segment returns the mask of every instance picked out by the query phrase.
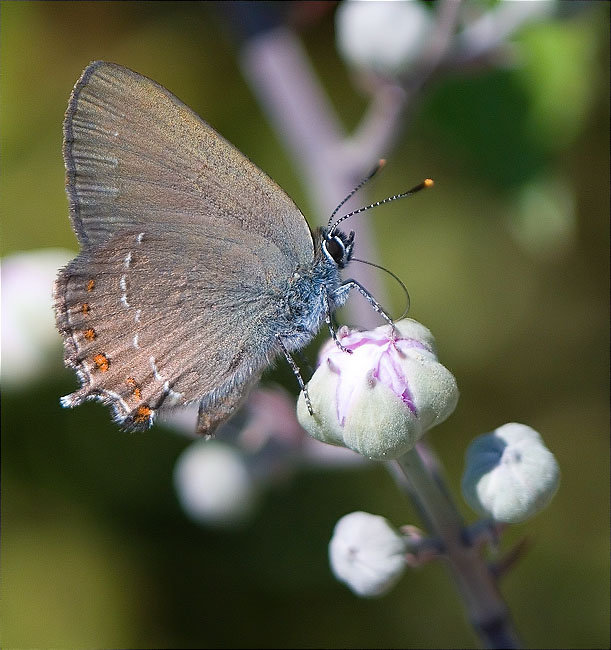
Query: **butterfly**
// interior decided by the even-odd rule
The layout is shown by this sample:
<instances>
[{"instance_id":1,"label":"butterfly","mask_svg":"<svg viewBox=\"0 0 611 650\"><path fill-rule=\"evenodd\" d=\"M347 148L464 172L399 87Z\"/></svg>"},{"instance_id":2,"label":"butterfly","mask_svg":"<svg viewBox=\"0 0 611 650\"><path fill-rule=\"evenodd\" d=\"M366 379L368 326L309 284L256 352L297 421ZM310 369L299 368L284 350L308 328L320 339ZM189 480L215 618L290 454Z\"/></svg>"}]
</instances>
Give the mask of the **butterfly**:
<instances>
[{"instance_id":1,"label":"butterfly","mask_svg":"<svg viewBox=\"0 0 611 650\"><path fill-rule=\"evenodd\" d=\"M56 322L63 339L66 365L74 369L82 386L60 402L69 408L94 399L109 405L115 421L127 431L150 428L157 414L176 406L198 403L197 433L208 436L233 413L266 368L281 354L292 366L302 390L307 390L291 353L307 345L325 322L336 337L330 314L345 302L351 289L358 289L388 322L392 321L364 288L352 279L342 280L341 273L353 256L354 234L338 230L337 224L352 213L312 233L303 214L288 195L270 178L170 92L151 79L116 64L96 60L87 67L73 89L65 116L63 149L71 223L82 250L59 274L54 287Z\"/></svg>"}]
</instances>

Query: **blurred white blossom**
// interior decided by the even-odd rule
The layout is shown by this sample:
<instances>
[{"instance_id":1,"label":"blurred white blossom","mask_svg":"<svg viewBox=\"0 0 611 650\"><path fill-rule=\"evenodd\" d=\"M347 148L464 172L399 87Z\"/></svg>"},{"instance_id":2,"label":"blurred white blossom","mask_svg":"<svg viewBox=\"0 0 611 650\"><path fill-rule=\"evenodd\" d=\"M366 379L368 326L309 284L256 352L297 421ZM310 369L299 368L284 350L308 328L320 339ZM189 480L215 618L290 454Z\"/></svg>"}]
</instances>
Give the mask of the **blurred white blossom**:
<instances>
[{"instance_id":1,"label":"blurred white blossom","mask_svg":"<svg viewBox=\"0 0 611 650\"><path fill-rule=\"evenodd\" d=\"M295 410L295 397L279 386L253 389L240 412L219 429L216 440L204 441L194 434L198 413L198 404L176 407L160 416L159 421L171 429L196 441L186 449L177 462L175 470L175 484L179 499L185 511L200 524L214 526L237 526L248 521L259 504L260 498L267 487L290 480L299 469L323 467L329 469L357 467L366 462L363 457L346 448L332 447L311 438L297 421Z\"/></svg>"},{"instance_id":2,"label":"blurred white blossom","mask_svg":"<svg viewBox=\"0 0 611 650\"><path fill-rule=\"evenodd\" d=\"M179 500L184 510L191 518L200 523L222 527L235 527L246 523L252 514L258 499L258 489L250 474L246 463L241 453L225 443L214 440L199 440L188 446L177 460L174 473L174 483Z\"/></svg>"},{"instance_id":3,"label":"blurred white blossom","mask_svg":"<svg viewBox=\"0 0 611 650\"><path fill-rule=\"evenodd\" d=\"M427 328L412 319L403 319L395 324L395 332L387 325L365 332L353 331L343 328L338 332L338 339L352 354L338 348L334 341L330 341L321 349L318 368L307 386L314 413L310 416L303 394L299 396L297 412L299 421L312 437L327 443L347 447L371 459L380 460L395 459L407 452L427 430L443 421L453 412L458 400L458 391L454 377L437 359L433 336Z\"/></svg>"},{"instance_id":4,"label":"blurred white blossom","mask_svg":"<svg viewBox=\"0 0 611 650\"><path fill-rule=\"evenodd\" d=\"M56 329L53 308L52 289L58 270L75 256L70 250L49 248L13 254L4 257L1 262L2 350L2 388L18 388L38 378L47 370L55 355L59 358L61 347L61 337Z\"/></svg>"},{"instance_id":5,"label":"blurred white blossom","mask_svg":"<svg viewBox=\"0 0 611 650\"><path fill-rule=\"evenodd\" d=\"M368 597L380 596L388 592L400 578L406 566L406 546L405 539L383 517L358 511L344 516L337 522L329 547L330 565L335 576L348 585L351 590L358 595Z\"/></svg>"},{"instance_id":6,"label":"blurred white blossom","mask_svg":"<svg viewBox=\"0 0 611 650\"><path fill-rule=\"evenodd\" d=\"M432 22L431 13L417 0L344 0L339 6L336 13L336 40L338 51L348 63L358 68L370 69L383 75L392 76L402 73L418 57L426 40L430 33Z\"/></svg>"},{"instance_id":7,"label":"blurred white blossom","mask_svg":"<svg viewBox=\"0 0 611 650\"><path fill-rule=\"evenodd\" d=\"M539 434L529 426L510 422L489 433L478 437L471 442L466 453L466 465L462 480L462 489L465 499L474 510L499 522L514 523L524 521L545 507L552 499L559 485L560 471L554 455L548 450Z\"/></svg>"}]
</instances>

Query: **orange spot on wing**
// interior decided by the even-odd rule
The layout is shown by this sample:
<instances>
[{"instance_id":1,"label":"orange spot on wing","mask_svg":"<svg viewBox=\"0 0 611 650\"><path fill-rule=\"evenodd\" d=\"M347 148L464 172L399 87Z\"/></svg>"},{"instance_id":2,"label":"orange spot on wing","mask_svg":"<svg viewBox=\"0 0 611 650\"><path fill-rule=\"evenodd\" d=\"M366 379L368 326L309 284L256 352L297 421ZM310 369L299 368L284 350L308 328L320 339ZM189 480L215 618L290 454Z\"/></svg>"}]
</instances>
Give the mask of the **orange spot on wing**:
<instances>
[{"instance_id":1,"label":"orange spot on wing","mask_svg":"<svg viewBox=\"0 0 611 650\"><path fill-rule=\"evenodd\" d=\"M88 292L92 292L95 287L95 281L92 279L91 279L87 282L86 289Z\"/></svg>"},{"instance_id":2,"label":"orange spot on wing","mask_svg":"<svg viewBox=\"0 0 611 650\"><path fill-rule=\"evenodd\" d=\"M132 388L132 394L137 398L135 399L141 400L142 397L141 390L138 386L137 383L133 377L128 377L126 381L126 384Z\"/></svg>"},{"instance_id":3,"label":"orange spot on wing","mask_svg":"<svg viewBox=\"0 0 611 650\"><path fill-rule=\"evenodd\" d=\"M144 405L137 408L134 418L134 423L141 423L145 422L149 419L153 412L148 406Z\"/></svg>"},{"instance_id":4,"label":"orange spot on wing","mask_svg":"<svg viewBox=\"0 0 611 650\"><path fill-rule=\"evenodd\" d=\"M93 357L93 361L101 372L106 372L109 368L110 362L107 357L103 354L98 354Z\"/></svg>"},{"instance_id":5,"label":"orange spot on wing","mask_svg":"<svg viewBox=\"0 0 611 650\"><path fill-rule=\"evenodd\" d=\"M86 330L85 329L84 336L88 341L92 341L96 339L96 334L94 328L90 328Z\"/></svg>"},{"instance_id":6,"label":"orange spot on wing","mask_svg":"<svg viewBox=\"0 0 611 650\"><path fill-rule=\"evenodd\" d=\"M87 303L83 303L81 307L81 311L83 315L88 315L90 310L89 304Z\"/></svg>"}]
</instances>

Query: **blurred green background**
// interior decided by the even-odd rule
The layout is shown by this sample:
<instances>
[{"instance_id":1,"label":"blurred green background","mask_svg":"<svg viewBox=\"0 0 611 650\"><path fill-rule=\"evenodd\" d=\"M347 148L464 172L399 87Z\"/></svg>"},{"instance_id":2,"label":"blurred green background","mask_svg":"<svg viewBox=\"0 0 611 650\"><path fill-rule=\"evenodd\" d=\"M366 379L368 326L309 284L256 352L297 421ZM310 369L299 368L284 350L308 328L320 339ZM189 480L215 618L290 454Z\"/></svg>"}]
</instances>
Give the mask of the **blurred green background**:
<instances>
[{"instance_id":1,"label":"blurred green background","mask_svg":"<svg viewBox=\"0 0 611 650\"><path fill-rule=\"evenodd\" d=\"M429 175L437 186L417 201L390 205L375 215L379 260L406 281L412 298L412 316L427 325L437 338L441 361L456 375L462 396L455 415L429 435L445 465L452 488L458 491L464 451L471 438L512 420L537 428L560 463L563 483L549 508L526 524L509 529L503 542L507 547L527 535L530 550L501 584L526 647L609 647L609 69L609 4L585 2L522 29L513 39L521 65L510 68L450 73L424 91L408 127L371 191L377 197L388 196ZM305 471L268 492L253 523L239 533L208 530L189 521L179 507L172 485L173 462L189 441L159 426L137 436L120 433L101 404L62 411L57 398L75 389L75 375L62 367L59 337L35 381L2 389L2 647L470 647L476 643L443 564L407 573L391 593L378 601L359 600L330 575L326 547L337 518L356 509L384 515L397 525L420 521L380 464L349 471ZM61 125L69 94L84 67L94 58L115 61L145 74L169 88L279 182L308 215L307 192L239 72L235 39L213 4L173 2L3 2L1 8L2 254L51 247L77 248L69 223L61 151ZM327 3L317 19L299 30L316 70L347 128L356 125L366 104L334 46L334 3ZM281 368L271 376L295 392L293 375Z\"/></svg>"}]
</instances>

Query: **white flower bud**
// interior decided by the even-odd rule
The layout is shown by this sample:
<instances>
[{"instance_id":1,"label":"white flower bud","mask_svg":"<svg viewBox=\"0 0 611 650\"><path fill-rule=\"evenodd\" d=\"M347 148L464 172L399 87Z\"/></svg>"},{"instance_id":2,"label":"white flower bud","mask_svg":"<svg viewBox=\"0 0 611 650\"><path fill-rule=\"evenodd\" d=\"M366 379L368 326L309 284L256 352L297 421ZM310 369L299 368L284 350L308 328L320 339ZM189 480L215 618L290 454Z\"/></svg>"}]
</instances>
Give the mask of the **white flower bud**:
<instances>
[{"instance_id":1,"label":"white flower bud","mask_svg":"<svg viewBox=\"0 0 611 650\"><path fill-rule=\"evenodd\" d=\"M548 505L558 488L560 473L555 457L545 446L540 435L531 427L516 423L508 423L490 433L478 437L471 442L466 453L466 465L462 480L462 489L465 499L473 509L500 522L517 523L527 519Z\"/></svg>"},{"instance_id":2,"label":"white flower bud","mask_svg":"<svg viewBox=\"0 0 611 650\"><path fill-rule=\"evenodd\" d=\"M392 76L402 72L416 59L429 35L432 24L431 15L420 2L413 0L374 1L352 0L344 0L339 6L336 13L336 40L338 50L345 60L353 66L370 69L384 75Z\"/></svg>"},{"instance_id":3,"label":"white flower bud","mask_svg":"<svg viewBox=\"0 0 611 650\"><path fill-rule=\"evenodd\" d=\"M458 390L453 375L437 361L433 337L428 329L412 319L404 319L396 323L395 337L387 324L369 332L350 331L345 327L337 333L342 345L351 350L352 354L342 350L331 340L324 346L319 357L320 364L307 386L314 413L310 416L303 393L299 397L297 411L299 421L312 437L327 443L347 447L371 459L380 460L396 459L411 449L427 430L445 420L455 408L458 398Z\"/></svg>"},{"instance_id":4,"label":"white flower bud","mask_svg":"<svg viewBox=\"0 0 611 650\"><path fill-rule=\"evenodd\" d=\"M246 522L253 511L257 498L256 488L243 458L239 453L227 444L217 441L200 440L187 447L178 459L174 471L174 483L180 503L187 514L199 523L224 527L237 526Z\"/></svg>"},{"instance_id":5,"label":"white flower bud","mask_svg":"<svg viewBox=\"0 0 611 650\"><path fill-rule=\"evenodd\" d=\"M406 566L406 547L404 538L391 526L385 518L363 512L353 512L343 517L337 522L329 547L329 557L332 570L336 577L347 584L355 594L368 597L380 596L389 591L400 578Z\"/></svg>"}]
</instances>

